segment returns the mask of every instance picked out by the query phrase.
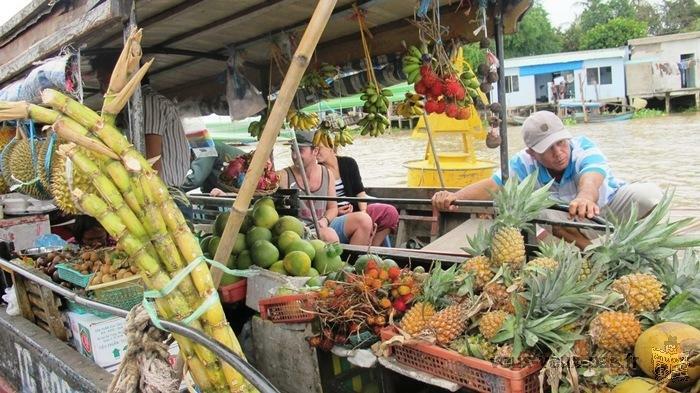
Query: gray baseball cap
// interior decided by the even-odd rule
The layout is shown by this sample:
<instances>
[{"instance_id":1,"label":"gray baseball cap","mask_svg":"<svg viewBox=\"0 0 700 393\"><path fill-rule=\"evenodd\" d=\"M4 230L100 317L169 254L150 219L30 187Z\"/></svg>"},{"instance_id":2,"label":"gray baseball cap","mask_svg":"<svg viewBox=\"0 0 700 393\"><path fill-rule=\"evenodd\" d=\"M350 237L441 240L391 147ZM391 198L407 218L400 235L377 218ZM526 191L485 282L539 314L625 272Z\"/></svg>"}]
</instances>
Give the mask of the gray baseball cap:
<instances>
[{"instance_id":1,"label":"gray baseball cap","mask_svg":"<svg viewBox=\"0 0 700 393\"><path fill-rule=\"evenodd\" d=\"M296 131L295 134L296 139L299 146L313 146L313 138L315 133L312 131Z\"/></svg>"},{"instance_id":2,"label":"gray baseball cap","mask_svg":"<svg viewBox=\"0 0 700 393\"><path fill-rule=\"evenodd\" d=\"M538 153L543 153L553 144L561 140L573 138L572 134L565 128L563 123L557 115L548 111L538 111L530 115L524 122L522 128L523 138L526 146Z\"/></svg>"}]
</instances>

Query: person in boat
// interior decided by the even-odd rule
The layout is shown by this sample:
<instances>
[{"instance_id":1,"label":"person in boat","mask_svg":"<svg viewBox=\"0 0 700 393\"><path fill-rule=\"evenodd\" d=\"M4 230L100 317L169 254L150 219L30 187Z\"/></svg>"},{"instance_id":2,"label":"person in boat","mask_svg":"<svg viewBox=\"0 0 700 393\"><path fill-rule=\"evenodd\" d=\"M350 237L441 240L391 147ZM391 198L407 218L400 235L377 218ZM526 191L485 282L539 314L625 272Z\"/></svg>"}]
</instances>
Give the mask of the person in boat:
<instances>
[{"instance_id":1,"label":"person in boat","mask_svg":"<svg viewBox=\"0 0 700 393\"><path fill-rule=\"evenodd\" d=\"M357 163L352 157L338 156L335 149L319 145L318 162L329 170L335 178L335 191L337 196L369 198L365 190ZM354 212L365 212L372 218L372 222L377 226L376 232L372 240L372 246L390 246L388 235L395 232L398 228L399 218L398 210L392 205L381 203L356 202L340 201L338 205L338 215L342 216Z\"/></svg>"},{"instance_id":2,"label":"person in boat","mask_svg":"<svg viewBox=\"0 0 700 393\"><path fill-rule=\"evenodd\" d=\"M202 193L209 193L213 196L217 196L226 195L227 193L221 190L219 177L225 164L244 153L244 151L235 147L215 140L214 145L218 156L197 157L193 159L190 165L190 170L181 187L184 191L190 191L199 188Z\"/></svg>"},{"instance_id":3,"label":"person in boat","mask_svg":"<svg viewBox=\"0 0 700 393\"><path fill-rule=\"evenodd\" d=\"M527 147L516 154L509 162L510 175L522 180L531 173L538 172L538 183L540 187L552 182L551 190L553 198L569 205L569 213L550 210L546 210L543 214L544 218L552 220L564 220L571 218L582 220L589 219L602 214L611 214L621 219L629 218L633 205L637 207L638 217L643 218L658 204L662 196L662 190L654 183L626 183L618 179L613 175L606 158L594 142L584 136L573 136L554 113L546 111L540 111L532 114L523 122L522 131L524 142ZM457 200L489 200L491 196L503 183L499 169L492 177L467 186L456 192L442 191L436 193L432 199L433 205L440 210L454 210L456 206L450 205ZM577 229L568 227L552 227L552 234L584 248L591 243L590 239L596 235L587 231L583 233Z\"/></svg>"},{"instance_id":4,"label":"person in boat","mask_svg":"<svg viewBox=\"0 0 700 393\"><path fill-rule=\"evenodd\" d=\"M313 132L296 132L296 137L299 148L300 158L292 151L293 165L277 172L280 188L296 189L303 190L302 174L299 162L303 165L309 183L310 195L319 197L336 196L335 177L331 171L318 163L319 149L312 144ZM338 207L336 201L327 201L315 200L313 203L318 221L319 230L321 239L327 242L339 242L365 246L369 244L373 226L371 217L367 213L359 211L338 216ZM310 201L302 201L300 206L299 217L306 225L313 228L315 225L312 218Z\"/></svg>"}]
</instances>

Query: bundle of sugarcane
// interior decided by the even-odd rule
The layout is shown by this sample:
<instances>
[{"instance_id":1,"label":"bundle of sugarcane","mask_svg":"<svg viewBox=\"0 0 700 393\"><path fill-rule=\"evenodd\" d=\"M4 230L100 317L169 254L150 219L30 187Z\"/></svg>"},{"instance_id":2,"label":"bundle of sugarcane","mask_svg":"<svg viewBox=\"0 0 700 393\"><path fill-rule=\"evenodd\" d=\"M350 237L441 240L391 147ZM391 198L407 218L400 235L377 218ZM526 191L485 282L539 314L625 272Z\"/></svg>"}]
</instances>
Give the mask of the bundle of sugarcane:
<instances>
[{"instance_id":1,"label":"bundle of sugarcane","mask_svg":"<svg viewBox=\"0 0 700 393\"><path fill-rule=\"evenodd\" d=\"M184 322L213 338L243 357L243 353L233 332L227 322L208 268L198 243L162 181L146 159L136 150L113 124L113 116L121 110L152 62L147 63L136 72L132 64L138 64L140 31L135 31L127 43L113 72L102 116L58 91L47 89L42 92L43 103L52 109L22 102L0 103L0 120L29 118L39 123L50 124L64 142L57 150L59 154L72 161L75 168L91 179L97 194L74 188L72 194L78 206L83 212L96 218L140 268L142 278L148 287L160 293L155 299L155 307L159 318ZM203 392L250 392L256 390L229 365L221 361L208 349L181 336L175 336L193 378Z\"/></svg>"}]
</instances>

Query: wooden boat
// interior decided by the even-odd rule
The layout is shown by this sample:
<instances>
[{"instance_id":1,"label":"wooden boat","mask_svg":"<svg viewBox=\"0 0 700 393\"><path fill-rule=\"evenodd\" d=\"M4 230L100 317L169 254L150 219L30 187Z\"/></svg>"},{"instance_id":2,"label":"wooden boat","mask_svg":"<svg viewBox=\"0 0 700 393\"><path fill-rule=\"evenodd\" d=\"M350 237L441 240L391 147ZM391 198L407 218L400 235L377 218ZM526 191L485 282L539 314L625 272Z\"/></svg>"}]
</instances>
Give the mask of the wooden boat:
<instances>
[{"instance_id":1,"label":"wooden boat","mask_svg":"<svg viewBox=\"0 0 700 393\"><path fill-rule=\"evenodd\" d=\"M603 114L589 114L588 123L601 123L623 121L629 120L633 117L634 113L632 112L627 112L623 113ZM508 116L508 124L513 125L522 125L527 118L526 116L517 116ZM577 123L584 123L584 118L583 113L576 113L572 116L567 116L562 119L571 118L575 119Z\"/></svg>"}]
</instances>

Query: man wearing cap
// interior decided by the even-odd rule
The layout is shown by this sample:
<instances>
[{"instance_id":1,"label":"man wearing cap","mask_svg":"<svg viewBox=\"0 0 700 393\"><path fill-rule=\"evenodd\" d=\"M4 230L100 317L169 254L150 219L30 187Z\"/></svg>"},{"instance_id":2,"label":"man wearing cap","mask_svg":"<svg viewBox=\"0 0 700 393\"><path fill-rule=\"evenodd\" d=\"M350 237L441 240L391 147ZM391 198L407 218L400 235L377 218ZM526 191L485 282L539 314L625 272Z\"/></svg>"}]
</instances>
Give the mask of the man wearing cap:
<instances>
[{"instance_id":1,"label":"man wearing cap","mask_svg":"<svg viewBox=\"0 0 700 393\"><path fill-rule=\"evenodd\" d=\"M280 179L280 187L284 188L304 190L304 186L300 164L302 165L307 177L310 190L309 195L323 197L336 196L334 175L326 167L319 164L317 160L319 149L312 144L313 132L295 132L299 150L299 158L292 149L293 165L277 172ZM338 207L335 201L314 200L313 204L316 214L321 240L328 242L338 241L344 243L369 246L373 228L372 219L366 212L352 212L338 217ZM308 201L302 201L299 211L299 217L309 228L315 226L311 212L312 204Z\"/></svg>"},{"instance_id":2,"label":"man wearing cap","mask_svg":"<svg viewBox=\"0 0 700 393\"><path fill-rule=\"evenodd\" d=\"M611 213L621 219L629 218L632 206L636 204L639 217L647 215L661 199L662 193L657 185L649 183L626 183L615 178L610 169L606 158L595 144L585 136L573 137L554 113L546 111L532 113L523 123L522 132L526 148L517 153L509 162L510 174L522 180L532 173L538 172L538 187L553 182L550 190L554 199L569 204L569 216L581 219L592 218L603 213ZM450 204L456 200L487 200L491 198L491 192L495 192L503 183L499 170L492 177L467 186L456 192L440 191L433 196L433 205L440 210L453 210L457 208ZM552 234L571 242L582 248L591 243L588 236L573 228L553 227ZM566 213L547 210L544 214L545 218L554 219L566 219Z\"/></svg>"}]
</instances>

